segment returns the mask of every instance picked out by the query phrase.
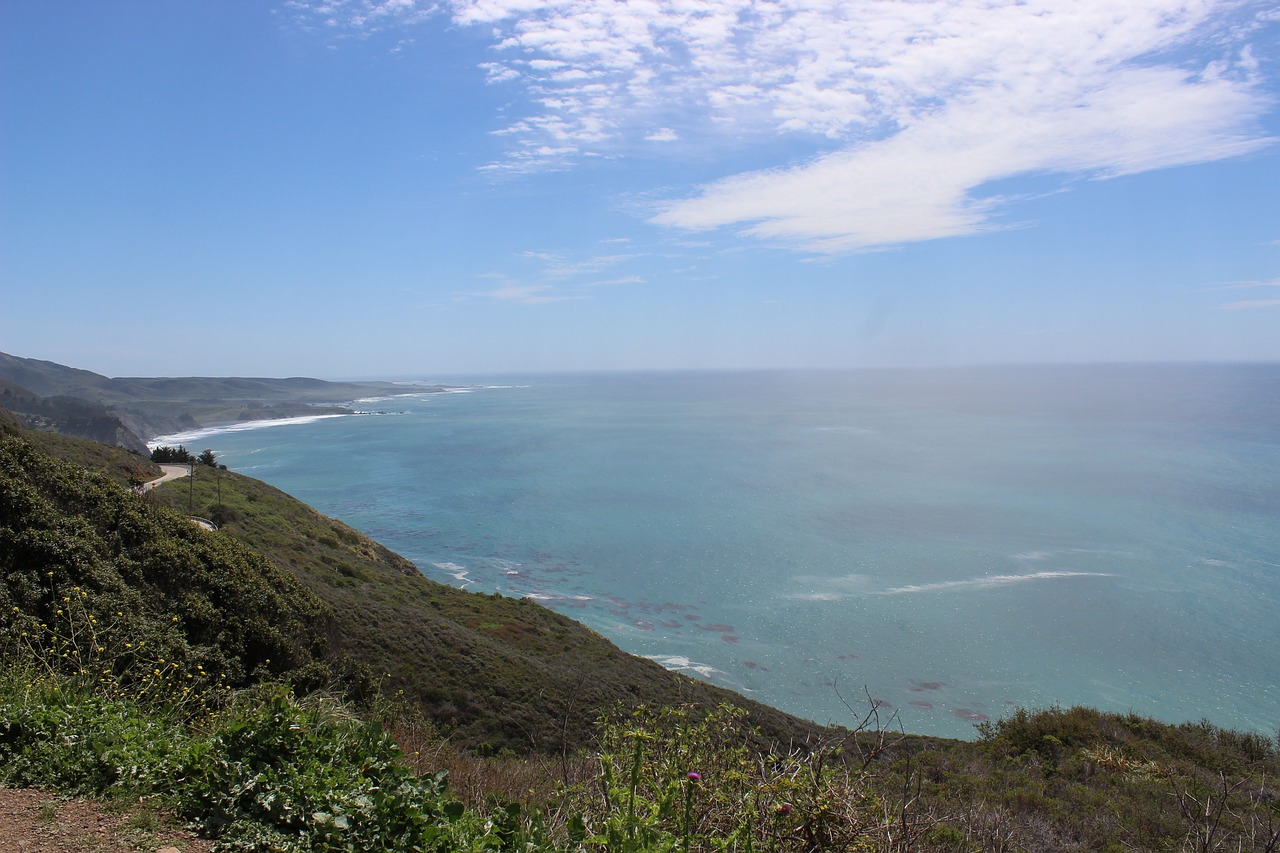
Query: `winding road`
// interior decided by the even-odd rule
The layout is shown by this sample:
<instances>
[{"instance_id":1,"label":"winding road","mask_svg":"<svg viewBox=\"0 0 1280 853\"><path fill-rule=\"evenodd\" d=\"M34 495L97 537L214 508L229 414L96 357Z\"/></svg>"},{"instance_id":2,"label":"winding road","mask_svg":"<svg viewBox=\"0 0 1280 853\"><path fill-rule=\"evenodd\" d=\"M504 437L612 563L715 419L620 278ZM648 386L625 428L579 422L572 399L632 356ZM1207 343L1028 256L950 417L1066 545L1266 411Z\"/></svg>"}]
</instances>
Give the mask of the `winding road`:
<instances>
[{"instance_id":1,"label":"winding road","mask_svg":"<svg viewBox=\"0 0 1280 853\"><path fill-rule=\"evenodd\" d=\"M145 493L161 483L171 480L189 476L191 472L190 466L183 464L162 464L159 466L164 472L163 476L145 483L141 487L141 492Z\"/></svg>"},{"instance_id":2,"label":"winding road","mask_svg":"<svg viewBox=\"0 0 1280 853\"><path fill-rule=\"evenodd\" d=\"M167 481L190 476L192 472L191 466L184 464L160 464L160 468L165 472L162 476L141 485L139 492L144 494L156 486ZM219 528L215 523L205 518L190 516L189 520L208 531L215 531Z\"/></svg>"}]
</instances>

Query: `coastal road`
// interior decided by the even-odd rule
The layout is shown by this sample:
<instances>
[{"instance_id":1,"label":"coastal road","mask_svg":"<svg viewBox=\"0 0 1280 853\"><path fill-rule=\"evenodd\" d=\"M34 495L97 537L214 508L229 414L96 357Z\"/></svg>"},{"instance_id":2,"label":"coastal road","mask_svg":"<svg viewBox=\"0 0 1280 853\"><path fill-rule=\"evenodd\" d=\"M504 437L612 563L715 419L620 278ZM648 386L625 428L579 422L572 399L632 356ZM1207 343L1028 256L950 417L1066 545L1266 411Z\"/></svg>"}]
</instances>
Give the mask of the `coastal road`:
<instances>
[{"instance_id":1,"label":"coastal road","mask_svg":"<svg viewBox=\"0 0 1280 853\"><path fill-rule=\"evenodd\" d=\"M189 476L191 472L191 467L185 464L160 464L161 469L165 472L163 476L145 483L141 486L140 493L145 493L156 486L164 482ZM214 531L218 529L217 525L205 518L191 516L190 520L195 524L209 531Z\"/></svg>"},{"instance_id":2,"label":"coastal road","mask_svg":"<svg viewBox=\"0 0 1280 853\"><path fill-rule=\"evenodd\" d=\"M141 492L144 493L164 482L175 479L185 477L190 475L190 467L185 464L161 464L160 467L164 471L164 475L156 479L144 483L141 487Z\"/></svg>"}]
</instances>

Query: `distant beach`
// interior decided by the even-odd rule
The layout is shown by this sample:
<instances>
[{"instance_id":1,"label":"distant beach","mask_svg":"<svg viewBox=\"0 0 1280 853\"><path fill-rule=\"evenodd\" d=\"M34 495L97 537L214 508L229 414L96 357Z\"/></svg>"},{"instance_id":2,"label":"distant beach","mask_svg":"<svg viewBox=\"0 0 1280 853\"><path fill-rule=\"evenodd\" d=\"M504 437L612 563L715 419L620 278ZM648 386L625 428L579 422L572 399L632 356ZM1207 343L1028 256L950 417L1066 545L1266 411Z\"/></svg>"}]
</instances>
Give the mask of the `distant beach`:
<instances>
[{"instance_id":1,"label":"distant beach","mask_svg":"<svg viewBox=\"0 0 1280 853\"><path fill-rule=\"evenodd\" d=\"M375 416L399 414L395 412L354 410L346 412L329 412L320 414L277 418L266 418L209 424L195 429L160 435L146 441L147 446L152 449L161 446L185 445L213 436L244 432L279 426L296 426L331 419L364 416ZM461 391L470 389L441 387L426 391L416 391L363 398L353 401L352 405L365 405L387 401L414 398L440 393Z\"/></svg>"},{"instance_id":2,"label":"distant beach","mask_svg":"<svg viewBox=\"0 0 1280 853\"><path fill-rule=\"evenodd\" d=\"M337 418L354 417L365 413L352 412L347 414L327 414L299 417L254 420L201 427L193 430L158 436L147 441L147 446L152 449L163 446L185 445L212 436L243 432L277 426L293 426Z\"/></svg>"}]
</instances>

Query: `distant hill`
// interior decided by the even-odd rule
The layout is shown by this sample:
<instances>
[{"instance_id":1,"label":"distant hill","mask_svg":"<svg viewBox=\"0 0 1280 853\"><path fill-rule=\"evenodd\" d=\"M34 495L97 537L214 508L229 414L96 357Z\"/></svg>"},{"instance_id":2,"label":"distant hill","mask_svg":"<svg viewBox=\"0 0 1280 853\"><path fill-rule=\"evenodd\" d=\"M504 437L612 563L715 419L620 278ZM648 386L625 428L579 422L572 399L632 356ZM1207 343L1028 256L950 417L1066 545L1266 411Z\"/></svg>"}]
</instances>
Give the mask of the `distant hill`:
<instances>
[{"instance_id":1,"label":"distant hill","mask_svg":"<svg viewBox=\"0 0 1280 853\"><path fill-rule=\"evenodd\" d=\"M387 382L336 382L297 377L283 379L207 377L109 378L95 373L50 362L0 353L0 404L21 417L29 426L144 451L147 438L222 423L352 411L343 404L360 398L440 390L439 386L408 386Z\"/></svg>"},{"instance_id":2,"label":"distant hill","mask_svg":"<svg viewBox=\"0 0 1280 853\"><path fill-rule=\"evenodd\" d=\"M0 353L0 379L21 387L39 396L71 395L91 398L96 390L110 383L110 379L90 371L67 367L53 362L26 358Z\"/></svg>"}]
</instances>

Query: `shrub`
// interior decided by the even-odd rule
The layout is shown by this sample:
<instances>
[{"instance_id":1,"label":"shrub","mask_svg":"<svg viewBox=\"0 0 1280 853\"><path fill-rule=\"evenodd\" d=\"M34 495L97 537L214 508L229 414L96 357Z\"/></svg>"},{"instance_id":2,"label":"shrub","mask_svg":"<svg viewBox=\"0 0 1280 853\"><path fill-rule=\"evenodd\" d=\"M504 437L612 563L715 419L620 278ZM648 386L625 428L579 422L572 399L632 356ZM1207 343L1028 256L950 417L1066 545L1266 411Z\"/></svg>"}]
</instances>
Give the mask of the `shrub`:
<instances>
[{"instance_id":1,"label":"shrub","mask_svg":"<svg viewBox=\"0 0 1280 853\"><path fill-rule=\"evenodd\" d=\"M9 785L49 787L70 794L135 796L150 793L166 775L172 745L181 741L181 727L172 720L147 711L130 699L99 696L70 684L40 677L31 671L13 666L0 677L0 782Z\"/></svg>"},{"instance_id":2,"label":"shrub","mask_svg":"<svg viewBox=\"0 0 1280 853\"><path fill-rule=\"evenodd\" d=\"M243 696L218 717L208 735L191 740L177 768L176 790L180 813L197 822L211 836L222 839L224 849L330 850L427 848L447 836L450 818L462 813L444 800L444 776L416 776L402 763L399 748L378 726L356 720L339 702L321 699L298 700L283 687L266 687Z\"/></svg>"},{"instance_id":3,"label":"shrub","mask_svg":"<svg viewBox=\"0 0 1280 853\"><path fill-rule=\"evenodd\" d=\"M784 754L760 754L754 746L759 734L745 724L746 712L731 706L722 706L712 711L690 707L647 709L603 721L600 739L600 778L598 798L585 800L581 823L587 844L603 845L609 850L852 850L867 845L888 844L901 833L918 838L929 828L907 806L893 807L876 792L866 758L858 749L858 732L808 748L796 748Z\"/></svg>"}]
</instances>

